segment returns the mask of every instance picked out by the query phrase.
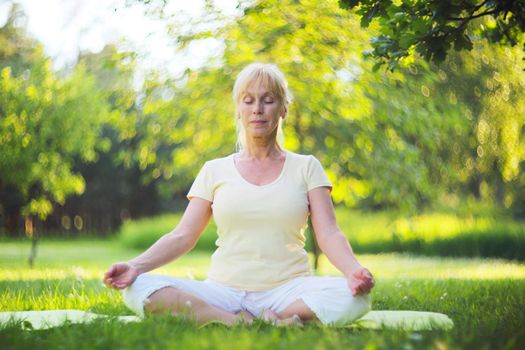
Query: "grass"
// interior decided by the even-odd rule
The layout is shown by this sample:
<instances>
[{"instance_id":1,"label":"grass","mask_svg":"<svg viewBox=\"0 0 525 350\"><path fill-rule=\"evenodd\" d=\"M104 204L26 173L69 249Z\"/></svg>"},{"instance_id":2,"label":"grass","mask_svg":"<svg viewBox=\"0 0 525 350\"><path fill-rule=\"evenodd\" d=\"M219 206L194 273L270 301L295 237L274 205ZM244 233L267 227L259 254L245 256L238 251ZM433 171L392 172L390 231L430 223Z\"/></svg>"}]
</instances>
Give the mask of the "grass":
<instances>
[{"instance_id":1,"label":"grass","mask_svg":"<svg viewBox=\"0 0 525 350\"><path fill-rule=\"evenodd\" d=\"M358 255L358 259L373 271L378 283L372 293L373 308L387 310L420 310L440 312L449 315L457 326L451 331L402 332L398 331L358 331L345 328L330 328L308 325L304 328L277 329L261 322L249 327L242 326L230 329L215 324L199 329L186 320L175 318L148 318L143 322L135 324L123 324L110 320L83 325L66 324L62 327L38 331L24 331L19 323L0 327L0 344L6 349L47 348L74 348L87 349L126 348L238 349L295 348L335 349L342 348L368 349L413 348L465 349L522 348L525 343L525 298L525 264L499 259L436 258L391 253ZM79 309L113 315L130 314L117 291L105 288L100 281L102 273L114 261L129 259L140 252L123 247L118 241L48 241L42 240L36 267L29 270L26 260L29 249L29 241L0 242L0 311L67 309ZM198 251L185 256L155 272L191 278L205 278L210 254ZM334 276L337 272L323 256L320 261L320 274Z\"/></svg>"},{"instance_id":2,"label":"grass","mask_svg":"<svg viewBox=\"0 0 525 350\"><path fill-rule=\"evenodd\" d=\"M477 215L467 211L455 213L446 211L434 212L411 217L400 217L388 212L372 212L366 213L338 206L336 213L339 225L348 238L355 250L365 253L406 252L431 256L488 257L525 260L525 223L514 221L503 216L492 216L485 211ZM165 233L171 231L180 219L181 213L126 222L122 228L119 237L124 246L134 249L146 249ZM211 252L215 250L216 228L212 221L203 233L195 249L201 251ZM312 251L311 240L307 240L307 250Z\"/></svg>"},{"instance_id":3,"label":"grass","mask_svg":"<svg viewBox=\"0 0 525 350\"><path fill-rule=\"evenodd\" d=\"M168 214L137 220L126 221L122 226L119 233L119 239L126 248L144 250L150 246L163 235L173 229L181 219L183 213L177 213L173 214ZM215 249L216 231L216 227L212 219L202 234L194 250L211 252Z\"/></svg>"},{"instance_id":4,"label":"grass","mask_svg":"<svg viewBox=\"0 0 525 350\"><path fill-rule=\"evenodd\" d=\"M399 217L387 212L379 212L365 213L340 207L335 210L340 225L356 251L370 253L393 252L408 252L433 256L495 257L525 261L525 223L517 221L504 217L491 216L486 213L479 215L469 213L433 212L411 217Z\"/></svg>"}]
</instances>

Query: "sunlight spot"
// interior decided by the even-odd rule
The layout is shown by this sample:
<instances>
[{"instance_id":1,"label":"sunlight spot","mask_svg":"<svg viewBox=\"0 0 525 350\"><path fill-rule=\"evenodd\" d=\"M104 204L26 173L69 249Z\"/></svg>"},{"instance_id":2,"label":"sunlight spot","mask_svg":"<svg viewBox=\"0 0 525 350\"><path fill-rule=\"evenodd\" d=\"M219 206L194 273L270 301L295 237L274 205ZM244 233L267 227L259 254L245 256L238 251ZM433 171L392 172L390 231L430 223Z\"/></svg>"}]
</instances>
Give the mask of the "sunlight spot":
<instances>
[{"instance_id":1,"label":"sunlight spot","mask_svg":"<svg viewBox=\"0 0 525 350\"><path fill-rule=\"evenodd\" d=\"M77 215L74 218L74 225L77 230L82 230L83 226L83 220L81 216Z\"/></svg>"},{"instance_id":2,"label":"sunlight spot","mask_svg":"<svg viewBox=\"0 0 525 350\"><path fill-rule=\"evenodd\" d=\"M446 72L440 69L438 72L438 74L441 80L443 81L447 80L447 76Z\"/></svg>"},{"instance_id":3,"label":"sunlight spot","mask_svg":"<svg viewBox=\"0 0 525 350\"><path fill-rule=\"evenodd\" d=\"M481 97L481 91L479 87L475 86L474 89L474 93L478 98Z\"/></svg>"},{"instance_id":4,"label":"sunlight spot","mask_svg":"<svg viewBox=\"0 0 525 350\"><path fill-rule=\"evenodd\" d=\"M476 150L478 157L482 158L484 154L484 150L482 146L480 145L479 145Z\"/></svg>"},{"instance_id":5,"label":"sunlight spot","mask_svg":"<svg viewBox=\"0 0 525 350\"><path fill-rule=\"evenodd\" d=\"M425 97L429 97L430 93L430 91L428 87L424 85L421 86L421 91L422 93Z\"/></svg>"}]
</instances>

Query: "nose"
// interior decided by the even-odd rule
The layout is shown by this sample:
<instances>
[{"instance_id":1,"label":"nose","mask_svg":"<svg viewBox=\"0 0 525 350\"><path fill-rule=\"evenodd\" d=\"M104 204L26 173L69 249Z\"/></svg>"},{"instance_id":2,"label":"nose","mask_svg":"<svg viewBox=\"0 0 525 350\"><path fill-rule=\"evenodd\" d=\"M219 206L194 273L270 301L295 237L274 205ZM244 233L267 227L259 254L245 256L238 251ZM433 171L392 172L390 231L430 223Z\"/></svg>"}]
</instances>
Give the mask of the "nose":
<instances>
[{"instance_id":1,"label":"nose","mask_svg":"<svg viewBox=\"0 0 525 350\"><path fill-rule=\"evenodd\" d=\"M252 113L256 115L264 113L263 112L263 103L261 102L256 102L253 104L253 108Z\"/></svg>"}]
</instances>

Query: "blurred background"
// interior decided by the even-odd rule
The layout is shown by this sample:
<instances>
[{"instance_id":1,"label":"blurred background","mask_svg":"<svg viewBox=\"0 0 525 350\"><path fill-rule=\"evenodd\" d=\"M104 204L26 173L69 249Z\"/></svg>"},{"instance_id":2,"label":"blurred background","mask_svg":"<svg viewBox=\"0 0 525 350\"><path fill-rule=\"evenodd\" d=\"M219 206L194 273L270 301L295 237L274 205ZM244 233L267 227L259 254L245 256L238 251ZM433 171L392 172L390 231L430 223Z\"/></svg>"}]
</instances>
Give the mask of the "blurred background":
<instances>
[{"instance_id":1,"label":"blurred background","mask_svg":"<svg viewBox=\"0 0 525 350\"><path fill-rule=\"evenodd\" d=\"M480 35L499 27L498 19L483 15L452 28L461 35L443 50L439 47L411 46L408 36L401 36L401 49L387 52L398 32L385 28L387 16L404 16L380 11L376 19L365 8L374 1L156 1L4 0L0 2L0 234L2 239L50 237L113 237L134 248L144 248L175 226L186 203L185 194L204 161L234 153L235 133L231 92L236 74L248 63L259 61L276 63L287 77L294 99L284 126L286 148L294 152L312 154L320 160L334 184L333 197L341 226L355 249L361 252L410 251L427 254L504 257L525 260L525 86L523 29L502 28L508 36ZM215 237L213 222L196 249L213 250ZM432 29L412 15L415 33Z\"/></svg>"}]
</instances>

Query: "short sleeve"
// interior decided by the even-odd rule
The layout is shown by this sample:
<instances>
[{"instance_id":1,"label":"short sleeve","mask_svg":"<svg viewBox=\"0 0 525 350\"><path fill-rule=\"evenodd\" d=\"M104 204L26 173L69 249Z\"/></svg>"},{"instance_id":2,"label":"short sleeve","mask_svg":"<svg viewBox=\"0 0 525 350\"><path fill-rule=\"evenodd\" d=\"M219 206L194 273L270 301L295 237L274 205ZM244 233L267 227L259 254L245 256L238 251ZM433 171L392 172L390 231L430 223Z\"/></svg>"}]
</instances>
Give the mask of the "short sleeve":
<instances>
[{"instance_id":1,"label":"short sleeve","mask_svg":"<svg viewBox=\"0 0 525 350\"><path fill-rule=\"evenodd\" d=\"M213 202L213 181L212 176L208 162L206 162L201 169L193 183L186 197L190 200L194 197L197 197Z\"/></svg>"},{"instance_id":2,"label":"short sleeve","mask_svg":"<svg viewBox=\"0 0 525 350\"><path fill-rule=\"evenodd\" d=\"M332 184L328 178L321 164L318 159L313 156L309 156L308 162L306 179L307 185L307 192L317 187L328 187L332 190Z\"/></svg>"}]
</instances>

